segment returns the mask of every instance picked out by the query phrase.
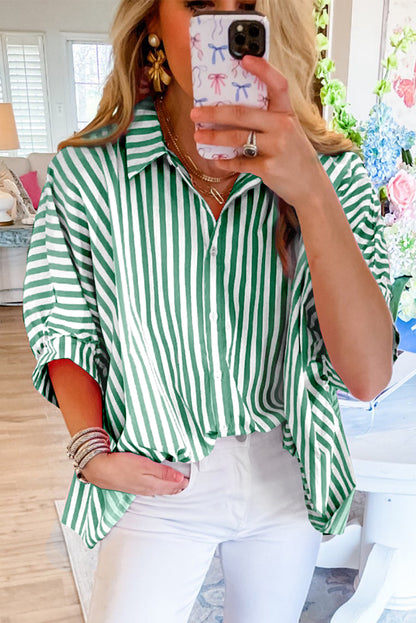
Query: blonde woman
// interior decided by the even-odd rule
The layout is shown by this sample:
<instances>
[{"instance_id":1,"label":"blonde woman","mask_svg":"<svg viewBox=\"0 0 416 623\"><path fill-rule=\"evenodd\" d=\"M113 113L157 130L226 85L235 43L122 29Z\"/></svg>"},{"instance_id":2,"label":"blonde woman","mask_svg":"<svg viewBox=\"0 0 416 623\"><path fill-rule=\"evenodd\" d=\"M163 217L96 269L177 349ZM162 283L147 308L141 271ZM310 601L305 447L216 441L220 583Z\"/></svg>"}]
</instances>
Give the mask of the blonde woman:
<instances>
[{"instance_id":1,"label":"blonde woman","mask_svg":"<svg viewBox=\"0 0 416 623\"><path fill-rule=\"evenodd\" d=\"M389 280L387 257L378 220L379 207L360 160L343 137L327 130L313 102L314 34L311 0L189 0L122 0L113 26L114 64L96 118L84 131L66 141L51 165L32 236L25 287L24 318L37 363L33 383L46 398L59 404L72 438L68 447L76 469L62 520L81 535L89 547L101 542L89 623L186 623L217 546L225 575L224 623L295 623L299 618L314 569L322 533L342 533L355 487L335 391L345 385L357 398L370 399L386 385L391 375L393 332L388 306ZM193 108L188 21L197 10L254 10L267 14L271 25L271 62L246 56L242 66L268 84L269 110L230 106ZM195 143L242 146L255 131L257 156L210 162L198 156ZM226 130L194 130L200 121L232 127Z\"/></svg>"}]
</instances>

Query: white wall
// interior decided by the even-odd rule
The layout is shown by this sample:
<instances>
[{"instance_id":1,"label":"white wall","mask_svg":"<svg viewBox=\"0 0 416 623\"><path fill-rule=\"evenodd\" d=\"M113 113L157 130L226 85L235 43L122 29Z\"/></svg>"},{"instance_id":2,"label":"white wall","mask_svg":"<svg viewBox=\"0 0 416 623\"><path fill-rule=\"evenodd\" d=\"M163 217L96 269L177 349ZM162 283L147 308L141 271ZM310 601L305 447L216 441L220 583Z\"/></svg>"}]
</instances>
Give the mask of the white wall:
<instances>
[{"instance_id":1,"label":"white wall","mask_svg":"<svg viewBox=\"0 0 416 623\"><path fill-rule=\"evenodd\" d=\"M351 106L351 112L359 119L365 120L370 109L375 102L375 96L372 92L378 80L383 49L384 32L389 0L332 0L331 21L332 25L330 55L336 63L337 69L336 76L347 85L347 99ZM407 0L410 4L413 0Z\"/></svg>"},{"instance_id":2,"label":"white wall","mask_svg":"<svg viewBox=\"0 0 416 623\"><path fill-rule=\"evenodd\" d=\"M376 103L376 96L372 93L378 80L381 70L380 63L382 58L384 26L388 1L384 0L353 0L353 6L351 30L350 61L348 77L348 94L352 112L358 119L366 119L371 108Z\"/></svg>"},{"instance_id":3,"label":"white wall","mask_svg":"<svg viewBox=\"0 0 416 623\"><path fill-rule=\"evenodd\" d=\"M349 62L351 38L352 4L353 0L333 0L329 9L330 20L329 29L329 36L330 42L329 57L333 59L336 64L336 70L334 77L341 80L345 84L347 84L348 78Z\"/></svg>"},{"instance_id":4,"label":"white wall","mask_svg":"<svg viewBox=\"0 0 416 623\"><path fill-rule=\"evenodd\" d=\"M58 142L72 133L70 107L71 98L68 77L68 65L64 33L78 33L107 34L119 0L0 0L0 31L33 31L45 33L45 51L48 79L49 101L52 141L52 149L55 150Z\"/></svg>"}]
</instances>

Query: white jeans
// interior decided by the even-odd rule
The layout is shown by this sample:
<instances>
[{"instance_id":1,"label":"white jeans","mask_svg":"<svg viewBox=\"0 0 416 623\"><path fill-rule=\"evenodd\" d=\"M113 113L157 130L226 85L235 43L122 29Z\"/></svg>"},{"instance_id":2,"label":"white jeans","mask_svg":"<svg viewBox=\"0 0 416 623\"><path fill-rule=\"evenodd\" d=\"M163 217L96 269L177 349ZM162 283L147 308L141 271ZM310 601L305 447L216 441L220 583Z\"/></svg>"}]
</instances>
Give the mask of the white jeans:
<instances>
[{"instance_id":1,"label":"white jeans","mask_svg":"<svg viewBox=\"0 0 416 623\"><path fill-rule=\"evenodd\" d=\"M316 563L321 536L308 522L297 460L282 448L280 426L270 432L218 439L211 454L199 463L169 463L175 468L190 476L189 486L182 492L172 496L137 496L129 509L102 542L88 623L186 623L203 582L215 551L218 545L224 574L225 588L224 623L298 623Z\"/></svg>"}]
</instances>

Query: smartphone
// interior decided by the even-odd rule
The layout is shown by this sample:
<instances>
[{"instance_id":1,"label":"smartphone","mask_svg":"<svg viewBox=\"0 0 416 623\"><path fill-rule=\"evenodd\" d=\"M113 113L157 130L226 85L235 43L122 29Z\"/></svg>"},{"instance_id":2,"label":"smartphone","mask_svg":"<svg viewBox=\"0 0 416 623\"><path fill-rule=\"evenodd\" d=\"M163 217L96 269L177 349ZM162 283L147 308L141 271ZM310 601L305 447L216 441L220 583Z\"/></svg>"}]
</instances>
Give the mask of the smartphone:
<instances>
[{"instance_id":1,"label":"smartphone","mask_svg":"<svg viewBox=\"0 0 416 623\"><path fill-rule=\"evenodd\" d=\"M190 19L190 39L194 106L217 105L241 105L267 109L268 102L266 85L256 77L242 68L241 60L245 54L268 58L269 54L269 26L267 18L260 13L254 11L246 12L228 12L216 11L197 14ZM209 159L229 159L242 154L242 148L236 149L231 147L197 144L198 153L203 157ZM205 123L198 127L208 127Z\"/></svg>"}]
</instances>

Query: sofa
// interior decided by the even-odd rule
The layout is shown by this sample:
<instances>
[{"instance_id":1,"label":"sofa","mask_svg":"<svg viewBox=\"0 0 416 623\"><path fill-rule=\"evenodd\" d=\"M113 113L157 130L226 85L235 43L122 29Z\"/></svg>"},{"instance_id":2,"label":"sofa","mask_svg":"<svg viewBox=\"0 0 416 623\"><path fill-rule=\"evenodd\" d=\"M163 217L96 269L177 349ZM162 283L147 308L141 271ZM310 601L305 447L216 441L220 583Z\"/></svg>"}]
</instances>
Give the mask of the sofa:
<instances>
[{"instance_id":1,"label":"sofa","mask_svg":"<svg viewBox=\"0 0 416 623\"><path fill-rule=\"evenodd\" d=\"M13 225L0 227L0 305L15 304L22 304L23 282L25 273L27 252L31 228L23 225L17 221ZM37 172L37 184L42 188L45 182L49 163L54 155L53 153L33 153L25 157L0 157L0 163L4 163L18 178L32 172Z\"/></svg>"},{"instance_id":2,"label":"sofa","mask_svg":"<svg viewBox=\"0 0 416 623\"><path fill-rule=\"evenodd\" d=\"M12 171L20 177L21 176L32 171L37 171L38 180L40 187L43 187L46 180L47 170L50 162L55 153L32 153L25 157L0 157L0 160L4 162Z\"/></svg>"}]
</instances>

